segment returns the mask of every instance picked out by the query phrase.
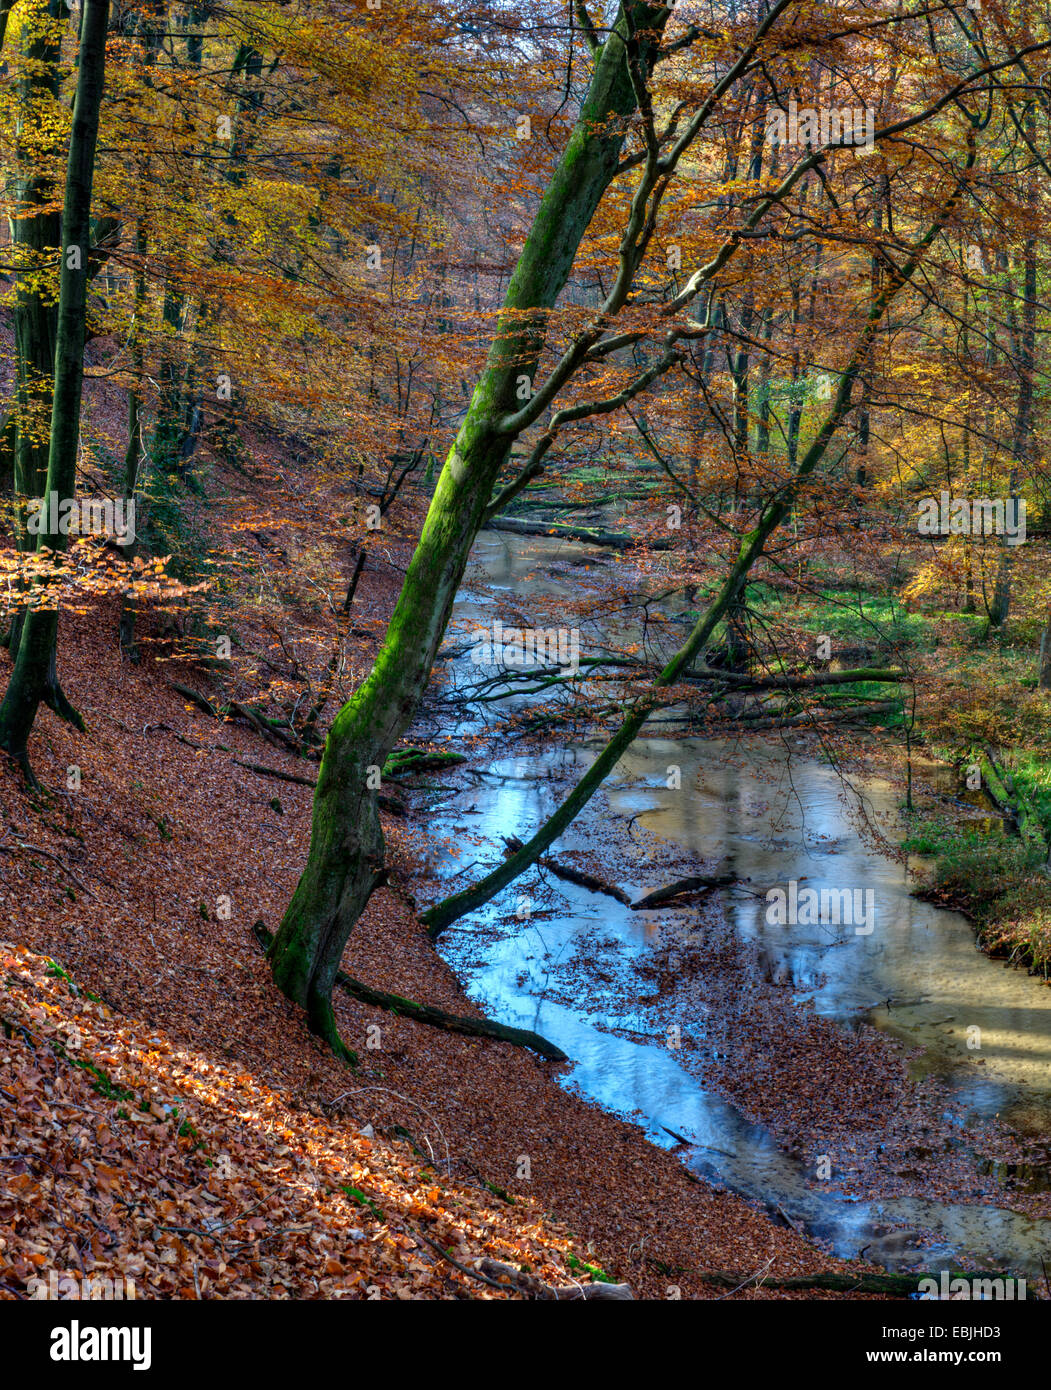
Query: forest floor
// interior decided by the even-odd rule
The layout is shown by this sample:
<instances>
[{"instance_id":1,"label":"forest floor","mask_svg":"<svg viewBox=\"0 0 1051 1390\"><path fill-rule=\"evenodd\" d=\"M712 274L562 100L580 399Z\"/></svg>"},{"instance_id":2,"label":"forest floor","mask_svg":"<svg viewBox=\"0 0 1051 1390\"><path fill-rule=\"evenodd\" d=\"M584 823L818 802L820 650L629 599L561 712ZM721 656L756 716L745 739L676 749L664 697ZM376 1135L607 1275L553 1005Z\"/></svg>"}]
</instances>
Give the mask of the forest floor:
<instances>
[{"instance_id":1,"label":"forest floor","mask_svg":"<svg viewBox=\"0 0 1051 1390\"><path fill-rule=\"evenodd\" d=\"M61 629L64 684L89 725L84 737L42 710L31 748L35 772L48 792L31 798L12 772L0 779L0 903L3 908L0 1064L0 1296L19 1297L42 1272L133 1277L139 1297L504 1296L446 1262L425 1235L464 1265L483 1255L530 1268L549 1284L570 1285L591 1264L646 1297L718 1297L699 1275L719 1269L772 1278L865 1267L840 1263L736 1197L707 1186L631 1126L563 1090L555 1067L512 1045L444 1033L338 995L338 1025L362 1063L350 1071L309 1036L300 1013L275 990L251 927L259 919L276 928L304 862L310 823L311 789L259 777L234 760L254 761L300 775L312 766L267 746L247 727L213 721L170 688L173 669L148 654L138 667L118 659L115 608L105 605ZM413 859L412 825L386 818L395 885L377 892L349 944L344 968L370 984L464 1015L478 1012L418 927L398 865ZM380 571L367 578L358 602L365 614L380 615L390 604L392 581ZM69 767L80 767L80 789L65 791Z\"/></svg>"},{"instance_id":2,"label":"forest floor","mask_svg":"<svg viewBox=\"0 0 1051 1390\"><path fill-rule=\"evenodd\" d=\"M44 792L30 795L12 771L0 776L0 1298L25 1298L46 1277L133 1279L138 1297L509 1297L478 1278L474 1262L487 1256L565 1288L600 1272L647 1298L726 1296L701 1276L715 1270L741 1275L735 1299L814 1295L755 1286L757 1282L834 1271L862 1276L871 1266L840 1261L738 1197L700 1181L672 1154L647 1143L640 1130L564 1089L558 1067L512 1045L442 1032L336 993L337 1024L361 1063L350 1071L307 1032L301 1014L275 990L252 924L276 929L307 857L311 788L258 775L245 762L311 778L317 767L272 746L244 723L214 720L171 688L174 679L214 695L210 672L180 663L153 616L141 619L142 664L120 658L115 602L105 600L61 621L59 667L65 689L88 723L85 736L41 710L30 755ZM334 637L329 609L297 607L326 505L310 479L253 447L256 472L214 471L210 488L238 512L237 527L201 532L241 576L242 591L267 600L260 620L242 603L235 664L225 678L243 698L269 681L277 704L290 651L322 665ZM411 817L384 816L392 883L375 894L349 942L343 968L367 984L460 1014L479 1013L418 925L412 901L429 830ZM408 539L393 536L375 552L356 593L342 696L373 657L408 560ZM757 1088L746 1076L762 1059L750 1045L726 1087L756 1094L813 1081L813 1054L805 1045ZM123 453L119 392L92 385L92 423L116 459ZM871 1057L894 1073L882 1105L900 1098L900 1058ZM249 647L274 659L254 666Z\"/></svg>"}]
</instances>

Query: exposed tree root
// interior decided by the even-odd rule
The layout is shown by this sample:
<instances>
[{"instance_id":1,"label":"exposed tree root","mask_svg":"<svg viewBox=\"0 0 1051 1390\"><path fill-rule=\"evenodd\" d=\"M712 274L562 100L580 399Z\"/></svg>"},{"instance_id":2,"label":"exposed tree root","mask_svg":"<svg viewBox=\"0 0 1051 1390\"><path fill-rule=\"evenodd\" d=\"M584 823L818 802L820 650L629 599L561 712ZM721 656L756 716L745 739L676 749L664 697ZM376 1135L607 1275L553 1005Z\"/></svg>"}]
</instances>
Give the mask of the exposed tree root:
<instances>
[{"instance_id":1,"label":"exposed tree root","mask_svg":"<svg viewBox=\"0 0 1051 1390\"><path fill-rule=\"evenodd\" d=\"M12 770L22 778L27 789L34 793L43 793L45 790L34 774L28 758L28 753L24 750L8 751L8 760Z\"/></svg>"},{"instance_id":2,"label":"exposed tree root","mask_svg":"<svg viewBox=\"0 0 1051 1390\"><path fill-rule=\"evenodd\" d=\"M62 689L57 677L52 674L45 687L42 697L43 703L49 708L60 718L82 733L86 732L86 725L84 719L68 699Z\"/></svg>"},{"instance_id":3,"label":"exposed tree root","mask_svg":"<svg viewBox=\"0 0 1051 1390\"><path fill-rule=\"evenodd\" d=\"M55 863L77 888L98 902L98 897L90 887L77 878L59 857L47 849L34 845L17 841L12 845L0 843L0 853L10 854L21 851L31 854L37 854Z\"/></svg>"},{"instance_id":4,"label":"exposed tree root","mask_svg":"<svg viewBox=\"0 0 1051 1390\"><path fill-rule=\"evenodd\" d=\"M432 1006L418 1004L395 994L375 989L339 971L335 981L345 992L367 1004L394 1012L446 1031L491 1038L531 1049L549 1061L568 1061L567 1054L537 1033L500 1024L492 1021L449 1014ZM253 932L265 951L269 951L274 936L261 920L253 926Z\"/></svg>"}]
</instances>

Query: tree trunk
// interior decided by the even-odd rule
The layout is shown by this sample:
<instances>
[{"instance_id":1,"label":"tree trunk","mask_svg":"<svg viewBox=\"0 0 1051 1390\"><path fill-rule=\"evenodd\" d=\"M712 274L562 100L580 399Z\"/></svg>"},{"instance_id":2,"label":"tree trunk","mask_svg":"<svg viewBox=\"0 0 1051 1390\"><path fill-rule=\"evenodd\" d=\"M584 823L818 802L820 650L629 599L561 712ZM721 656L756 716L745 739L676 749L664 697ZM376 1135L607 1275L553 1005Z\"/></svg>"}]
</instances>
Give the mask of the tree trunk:
<instances>
[{"instance_id":1,"label":"tree trunk","mask_svg":"<svg viewBox=\"0 0 1051 1390\"><path fill-rule=\"evenodd\" d=\"M66 499L74 497L81 405L89 259L91 196L104 74L109 0L86 0L82 16L77 88L70 143L62 226L62 255L48 467L44 492ZM83 725L58 689L54 676L58 618L56 610L31 606L24 623L13 672L0 711L0 745L27 770L27 742L40 702L52 704L61 715ZM40 534L38 547L60 553L69 543L65 534Z\"/></svg>"},{"instance_id":2,"label":"tree trunk","mask_svg":"<svg viewBox=\"0 0 1051 1390\"><path fill-rule=\"evenodd\" d=\"M38 0L35 13L29 15L23 51L24 71L18 81L17 174L14 211L11 222L16 284L14 319L16 389L11 434L5 428L5 441L12 449L15 547L22 553L33 552L37 540L26 530L26 503L43 495L48 463L47 427L51 416L58 314L53 294L61 246L61 216L55 207L55 186L49 166L58 153L54 137L43 133L56 130L55 119L60 87L60 22L64 15L63 0ZM14 614L5 641L13 660L17 653L25 612L21 606Z\"/></svg>"},{"instance_id":3,"label":"tree trunk","mask_svg":"<svg viewBox=\"0 0 1051 1390\"><path fill-rule=\"evenodd\" d=\"M640 697L627 712L623 722L572 791L529 841L489 874L470 887L432 906L421 917L433 938L457 919L487 902L537 860L579 813L637 736L656 703L656 692L679 681L706 647L716 627L739 599L754 563L761 557L766 541L790 514L800 487L814 472L850 408L854 380L869 358L875 334L896 294L911 278L918 264L957 204L963 183L962 178L942 209L938 219L919 242L912 256L870 305L866 326L855 346L828 413L789 483L762 506L757 526L743 537L736 561L685 642L655 679L653 693Z\"/></svg>"},{"instance_id":4,"label":"tree trunk","mask_svg":"<svg viewBox=\"0 0 1051 1390\"><path fill-rule=\"evenodd\" d=\"M1051 690L1051 607L1049 607L1048 618L1041 638L1040 653L1039 688L1045 690Z\"/></svg>"},{"instance_id":5,"label":"tree trunk","mask_svg":"<svg viewBox=\"0 0 1051 1390\"><path fill-rule=\"evenodd\" d=\"M146 303L145 265L148 246L147 232L144 217L140 215L136 224L135 248L138 259L135 272L135 306L131 324L130 365L133 382L128 395L128 439L124 462L123 496L127 503L134 505L139 484L139 471L143 456L143 429L141 399L143 383L144 359L141 333ZM121 652L136 664L140 661L135 639L136 605L129 593L122 596L119 623L119 644ZM124 551L127 558L133 558L138 550L138 542L134 538Z\"/></svg>"},{"instance_id":6,"label":"tree trunk","mask_svg":"<svg viewBox=\"0 0 1051 1390\"><path fill-rule=\"evenodd\" d=\"M1020 333L1015 328L1016 319L1013 304L1009 315L1019 378L1018 398L1012 437L1012 463L1009 486L1010 499L1016 525L1019 517L1019 476L1028 477L1032 446L1037 300L1037 255L1035 235L1029 235L1024 244L1022 322ZM1010 605L1014 548L1005 534L1001 539L1001 549L993 601L989 613L989 628L1002 628L1007 619ZM1031 110L1027 117L1027 132L1032 143L1036 137L1035 118ZM1031 207L1036 203L1036 180L1030 176L1027 200Z\"/></svg>"},{"instance_id":7,"label":"tree trunk","mask_svg":"<svg viewBox=\"0 0 1051 1390\"><path fill-rule=\"evenodd\" d=\"M523 374L533 380L544 339L546 315L567 281L579 243L615 171L623 145L625 120L635 111L636 97L625 54L629 23L623 11L600 51L580 116L544 194L507 291L504 315L466 416L444 466L383 645L371 674L336 718L327 739L315 799L309 860L270 952L274 979L286 995L306 1008L310 1027L343 1053L332 1014L331 993L345 943L382 871L383 841L376 803L376 772L411 719L424 690L474 540L515 436L498 428L498 420L520 408L516 392ZM653 35L641 44L643 70L647 78L655 57L653 45L667 22L667 10L637 2L629 4L632 28Z\"/></svg>"},{"instance_id":8,"label":"tree trunk","mask_svg":"<svg viewBox=\"0 0 1051 1390\"><path fill-rule=\"evenodd\" d=\"M2 48L6 34L10 13L14 6L17 0L0 0L0 50Z\"/></svg>"}]
</instances>

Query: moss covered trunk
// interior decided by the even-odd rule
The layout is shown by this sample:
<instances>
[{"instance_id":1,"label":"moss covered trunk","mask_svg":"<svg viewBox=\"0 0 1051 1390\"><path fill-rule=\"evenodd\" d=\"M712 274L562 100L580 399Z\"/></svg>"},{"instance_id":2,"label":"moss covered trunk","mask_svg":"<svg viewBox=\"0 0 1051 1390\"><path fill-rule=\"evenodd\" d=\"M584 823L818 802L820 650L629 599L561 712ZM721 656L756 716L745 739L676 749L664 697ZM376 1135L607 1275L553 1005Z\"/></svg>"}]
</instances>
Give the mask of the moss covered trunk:
<instances>
[{"instance_id":1,"label":"moss covered trunk","mask_svg":"<svg viewBox=\"0 0 1051 1390\"><path fill-rule=\"evenodd\" d=\"M53 387L45 494L54 493L60 499L74 498L83 377L92 187L104 72L109 0L86 0L82 18L77 89L70 142L62 225L62 254ZM0 711L0 744L14 758L27 767L27 742L40 702L47 702L65 717L80 722L60 692L55 674L57 611L36 606L25 617L12 675ZM66 549L67 536L60 531L52 534L44 527L37 546L56 552Z\"/></svg>"},{"instance_id":2,"label":"moss covered trunk","mask_svg":"<svg viewBox=\"0 0 1051 1390\"><path fill-rule=\"evenodd\" d=\"M509 286L502 319L466 417L447 458L381 650L371 674L338 715L328 735L315 800L308 863L270 951L274 980L289 997L307 1009L310 1026L338 1048L330 995L345 944L382 867L383 843L376 805L375 773L411 720L425 688L473 542L515 435L499 425L522 404L516 394L521 375L533 380L544 338L546 314L566 284L579 243L614 173L623 146L625 123L637 104L625 56L626 21L623 13L596 58L591 83L573 132L545 191ZM636 29L660 33L668 17L665 10L635 3L630 14ZM642 60L652 66L654 48L646 47Z\"/></svg>"},{"instance_id":3,"label":"moss covered trunk","mask_svg":"<svg viewBox=\"0 0 1051 1390\"><path fill-rule=\"evenodd\" d=\"M11 224L16 284L13 311L15 347L15 406L5 430L5 443L10 451L13 490L15 543L19 551L32 552L37 539L26 530L27 500L43 496L48 462L48 429L51 416L57 331L57 284L61 237L61 213L57 207L54 172L61 129L54 112L59 98L61 39L65 11L63 0L38 0L26 13L22 44L22 68L17 87L16 162L15 196ZM4 641L15 658L25 611L17 609Z\"/></svg>"}]
</instances>

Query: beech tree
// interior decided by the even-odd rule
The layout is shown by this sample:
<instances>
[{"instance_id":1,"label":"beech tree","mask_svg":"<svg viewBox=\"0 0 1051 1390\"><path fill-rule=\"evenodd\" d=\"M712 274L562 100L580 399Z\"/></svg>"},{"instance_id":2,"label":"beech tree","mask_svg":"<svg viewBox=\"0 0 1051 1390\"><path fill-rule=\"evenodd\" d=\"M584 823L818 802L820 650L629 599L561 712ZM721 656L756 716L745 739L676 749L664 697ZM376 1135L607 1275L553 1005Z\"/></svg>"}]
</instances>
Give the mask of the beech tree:
<instances>
[{"instance_id":1,"label":"beech tree","mask_svg":"<svg viewBox=\"0 0 1051 1390\"><path fill-rule=\"evenodd\" d=\"M656 234L661 204L683 160L728 93L773 54L778 22L792 13L792 0L782 0L740 20L727 37L691 26L664 42L671 9L626 3L602 41L584 6L574 7L593 54L593 70L576 124L543 192L510 283L488 360L444 467L382 648L371 673L336 718L328 734L315 798L309 861L269 952L275 980L287 995L306 1009L311 1028L340 1048L329 997L347 937L386 870L375 792L385 760L410 721L424 691L476 531L543 470L543 458L567 424L624 408L680 362L686 345L707 338L725 324L717 297L708 292L706 312L696 320L688 312L753 236L763 235L766 215L781 211L810 170L820 169L840 140L810 148L750 201L737 225L720 233L708 258L653 313L663 328L658 352L607 396L555 408L519 473L494 495L494 487L514 442L541 419L582 369L646 340L656 330L630 321L618 332L613 323L629 304L645 304L635 280ZM809 446L789 449L790 472L760 506L724 579L684 646L658 677L657 686L673 685L738 601L749 571L790 509L797 489L816 468L852 406L854 381L869 365L874 336L885 312L955 213L974 162L977 115L966 110L962 96L989 83L988 73L1019 61L1012 55L949 77L940 96L875 133L877 142L911 130L949 107L958 113L966 133L966 158L953 172L902 264L891 261L871 293L862 328L842 367L830 405ZM613 280L598 309L571 336L540 384L536 379L551 315L586 230L617 175L640 171L625 208ZM434 909L426 916L435 930L506 883L563 829L639 731L653 705L646 697L634 703L621 729L548 826L477 890ZM662 127L655 107L653 77L659 63L696 43L703 33L712 80L688 118L685 101L672 106ZM640 149L621 160L631 119L638 119ZM746 377L746 363L735 364L739 389Z\"/></svg>"},{"instance_id":2,"label":"beech tree","mask_svg":"<svg viewBox=\"0 0 1051 1390\"><path fill-rule=\"evenodd\" d=\"M544 318L566 283L580 241L617 168L625 137L625 125L650 80L670 11L667 7L628 2L601 46L593 32L594 72L577 123L540 204L507 293L501 324L465 419L444 466L382 650L367 681L336 718L327 737L314 808L309 862L270 950L274 979L288 996L306 1008L311 1027L341 1050L330 995L346 941L368 898L383 876L383 841L375 795L375 777L412 717L425 687L475 535L491 505L494 483L527 419L517 423L519 378L533 379L543 343ZM635 245L628 243L623 279L630 280ZM637 218L641 220L645 201L639 199Z\"/></svg>"},{"instance_id":3,"label":"beech tree","mask_svg":"<svg viewBox=\"0 0 1051 1390\"><path fill-rule=\"evenodd\" d=\"M528 513L556 491L561 511L632 498L614 533L577 526L558 533L630 550L633 591L619 590L629 610L672 585L696 616L684 639L642 659L623 651L588 659L587 670L621 682L601 712L611 742L563 805L499 870L424 914L433 933L504 887L559 835L653 714L690 687L714 705L727 693L820 687L758 656L749 576L771 577L791 537L813 539L836 505L870 556L891 535L942 461L931 437L941 431L948 480L994 477L1021 488L1040 461L1042 264L1033 228L1046 197L1037 114L1047 110L1034 63L1047 47L1040 22L931 4L897 11L871 1L753 0L724 7L625 2L600 17L583 2L451 15L443 5L396 13L252 0L185 6L146 0L115 12L95 184L96 217L81 239L87 278L107 266L84 332L100 340L98 376L127 394L127 438L85 441L85 477L100 456L123 457L117 487L144 507L134 561L193 575L198 593L246 561L239 533L282 555L266 528L284 519L228 477L253 475L241 422L277 437L304 487L329 493L311 531L309 567L294 556L264 604L242 604L236 616L275 637L260 658L286 692L266 716L246 691L198 708L236 710L273 744L312 758L324 743L307 866L269 953L275 980L337 1048L330 993L348 935L387 870L376 796L386 763L420 707L474 540L483 526L546 532ZM17 399L3 436L20 498L75 495L68 429L55 430L60 370L67 425L73 380L56 347L79 286L49 281L71 244L56 215L68 126L68 59L76 49L57 0L24 0L5 39L21 46L6 130L15 173ZM41 703L78 722L57 681L53 592L66 539L16 530L26 577L11 634L13 673L0 714L0 740L18 762ZM396 502L421 532L379 655L356 691L344 663L358 580L384 551L363 515L389 526ZM994 619L1033 603L1004 546L942 547L904 591L906 601L961 581ZM280 606L296 583L323 591L321 622L286 644ZM187 605L184 655L209 651L205 633L231 591L220 581L214 601ZM851 106L869 115L867 149L826 118ZM130 656L139 582L127 567L121 646ZM674 537L658 532L669 503L687 523ZM786 134L797 109L814 117L802 137Z\"/></svg>"},{"instance_id":4,"label":"beech tree","mask_svg":"<svg viewBox=\"0 0 1051 1390\"><path fill-rule=\"evenodd\" d=\"M61 263L47 468L43 496L74 497L82 395L93 180L105 68L109 0L85 0L80 29L77 78L61 228ZM27 741L40 703L45 701L76 722L80 721L59 690L55 676L58 612L53 605L32 604L32 598L17 643L13 669L0 710L0 745L28 771ZM50 509L46 509L49 520L41 527L37 548L57 555L65 549L69 538L63 529L51 530ZM47 339L46 314L37 316L33 339L38 363L40 344Z\"/></svg>"}]
</instances>

